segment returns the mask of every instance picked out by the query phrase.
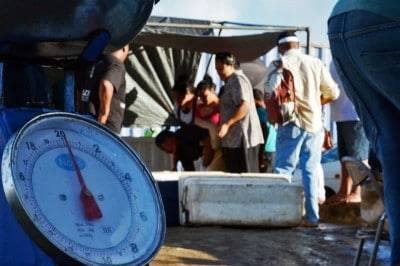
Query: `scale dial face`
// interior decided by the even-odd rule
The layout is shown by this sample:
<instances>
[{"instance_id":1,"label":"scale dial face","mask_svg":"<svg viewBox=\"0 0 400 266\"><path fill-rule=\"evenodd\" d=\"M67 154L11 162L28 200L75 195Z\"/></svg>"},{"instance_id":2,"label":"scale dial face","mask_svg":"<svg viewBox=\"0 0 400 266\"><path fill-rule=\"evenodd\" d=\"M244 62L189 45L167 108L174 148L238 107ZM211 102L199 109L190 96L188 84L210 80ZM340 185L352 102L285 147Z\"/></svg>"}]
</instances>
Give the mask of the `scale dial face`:
<instances>
[{"instance_id":1,"label":"scale dial face","mask_svg":"<svg viewBox=\"0 0 400 266\"><path fill-rule=\"evenodd\" d=\"M78 115L58 112L41 115L31 120L16 134L8 141L3 155L2 168L3 185L7 199L18 220L30 237L51 257L61 264L72 263L91 265L143 265L152 260L160 248L165 234L165 216L159 191L150 173L136 154L124 141L107 129L99 125L94 121ZM87 208L98 207L98 213L93 215L85 213Z\"/></svg>"}]
</instances>

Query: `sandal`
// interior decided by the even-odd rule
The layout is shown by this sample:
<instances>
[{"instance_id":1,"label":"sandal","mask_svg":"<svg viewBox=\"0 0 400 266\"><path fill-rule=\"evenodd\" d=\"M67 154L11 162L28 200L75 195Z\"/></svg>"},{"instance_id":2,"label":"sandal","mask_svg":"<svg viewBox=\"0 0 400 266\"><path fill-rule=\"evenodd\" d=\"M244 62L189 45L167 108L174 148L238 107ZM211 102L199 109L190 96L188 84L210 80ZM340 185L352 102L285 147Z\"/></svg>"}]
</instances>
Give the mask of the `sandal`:
<instances>
[{"instance_id":1,"label":"sandal","mask_svg":"<svg viewBox=\"0 0 400 266\"><path fill-rule=\"evenodd\" d=\"M318 227L318 223L310 222L312 221L302 220L300 224L300 227L314 228Z\"/></svg>"}]
</instances>

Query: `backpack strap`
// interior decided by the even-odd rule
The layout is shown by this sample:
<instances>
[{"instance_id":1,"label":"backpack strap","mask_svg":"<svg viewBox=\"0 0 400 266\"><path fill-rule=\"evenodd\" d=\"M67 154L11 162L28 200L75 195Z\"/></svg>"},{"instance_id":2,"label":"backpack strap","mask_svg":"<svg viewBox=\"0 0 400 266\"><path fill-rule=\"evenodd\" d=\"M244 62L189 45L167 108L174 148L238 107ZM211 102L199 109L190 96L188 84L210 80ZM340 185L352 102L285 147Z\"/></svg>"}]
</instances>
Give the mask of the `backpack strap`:
<instances>
[{"instance_id":1,"label":"backpack strap","mask_svg":"<svg viewBox=\"0 0 400 266\"><path fill-rule=\"evenodd\" d=\"M93 34L87 44L82 53L78 59L77 62L83 66L84 76L85 78L81 94L79 109L79 113L84 114L89 114L89 108L91 91L93 84L93 77L96 65L96 62L102 53L104 49L110 40L111 36L107 31L98 31Z\"/></svg>"}]
</instances>

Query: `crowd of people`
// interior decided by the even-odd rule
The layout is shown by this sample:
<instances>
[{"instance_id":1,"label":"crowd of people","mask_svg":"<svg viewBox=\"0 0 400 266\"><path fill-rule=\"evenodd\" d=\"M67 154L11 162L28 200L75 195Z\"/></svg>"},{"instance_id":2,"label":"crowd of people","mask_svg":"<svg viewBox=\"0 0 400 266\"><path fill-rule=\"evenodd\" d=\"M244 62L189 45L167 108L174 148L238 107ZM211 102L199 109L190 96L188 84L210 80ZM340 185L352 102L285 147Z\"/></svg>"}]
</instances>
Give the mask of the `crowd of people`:
<instances>
[{"instance_id":1,"label":"crowd of people","mask_svg":"<svg viewBox=\"0 0 400 266\"><path fill-rule=\"evenodd\" d=\"M368 155L371 151L363 126L352 103L347 96L333 64L328 68L318 59L300 52L298 39L293 32L284 32L278 36L277 45L281 58L271 63L267 69L264 89L254 88L242 70L234 55L228 52L220 52L215 55L215 68L224 85L218 90L212 79L206 75L195 87L192 75L184 73L176 78L172 91L174 103L174 113L179 122L179 129L174 132L167 130L160 132L155 139L156 145L162 150L173 155L173 166L171 170L177 170L179 161L185 171L221 171L233 173L256 172L278 173L292 176L298 166L301 171L305 197L305 215L301 226L312 227L318 226L319 216L319 204L361 202L360 188L352 185L351 179L344 165L341 166L341 184L338 193L325 201L325 195L321 162L323 131L322 109L324 104L331 103L332 118L336 123L338 135L337 144L340 159L345 156L352 156L367 163ZM125 70L124 63L130 47L127 45L101 58L86 71L83 78L76 83L81 100L77 108L82 112L90 114L103 124L118 134L121 130L125 105ZM286 105L286 113L295 114L286 121L272 122L268 118L268 113L265 99L276 93L283 79L283 67L292 73L295 92L295 103Z\"/></svg>"},{"instance_id":2,"label":"crowd of people","mask_svg":"<svg viewBox=\"0 0 400 266\"><path fill-rule=\"evenodd\" d=\"M172 89L172 93L174 101L174 113L180 123L180 127L175 133L181 134L187 132L192 138L205 130L208 132L209 139L199 138L188 144L195 149L202 147L203 151L196 160L200 159L204 168L209 171L224 171L233 173L252 172L258 172L261 166L265 171L265 162L258 159L265 156L264 147L266 132L263 133L253 93L253 88L249 80L243 73L234 55L226 52L216 53L215 67L219 76L224 81L224 85L217 94L217 89L211 77L207 76L195 86L189 75L185 74L178 77ZM166 133L162 132L156 138L156 145L167 152L163 147L164 143L162 137ZM188 157L184 154L174 152L174 165L179 158Z\"/></svg>"},{"instance_id":3,"label":"crowd of people","mask_svg":"<svg viewBox=\"0 0 400 266\"><path fill-rule=\"evenodd\" d=\"M174 113L180 124L180 128L174 132L165 130L156 137L156 145L165 152L173 154L173 170L176 170L177 161L181 161L184 171L202 170L209 171L221 171L233 173L254 172L278 173L292 176L297 168L301 170L305 196L305 214L301 226L310 227L319 226L319 204L341 204L361 201L360 187L354 187L344 165L341 165L342 177L339 193L325 200L325 195L321 160L324 126L323 115L324 105L330 104L333 120L337 123L338 137L337 141L340 159L344 156L353 156L367 163L369 144L364 132L363 126L345 92L332 63L329 68L319 59L302 53L299 48L299 40L293 32L284 32L278 36L277 45L281 58L273 62L267 68L264 91L254 87L242 70L234 55L228 52L220 52L215 55L215 68L224 85L218 90L211 77L207 76L195 86L192 76L185 74L178 76L172 89L174 104ZM285 122L272 122L268 118L267 98L276 93L283 79L283 67L290 71L293 77L293 85L295 89L295 102L287 107L286 111L294 115ZM200 167L195 168L194 161L200 162Z\"/></svg>"}]
</instances>

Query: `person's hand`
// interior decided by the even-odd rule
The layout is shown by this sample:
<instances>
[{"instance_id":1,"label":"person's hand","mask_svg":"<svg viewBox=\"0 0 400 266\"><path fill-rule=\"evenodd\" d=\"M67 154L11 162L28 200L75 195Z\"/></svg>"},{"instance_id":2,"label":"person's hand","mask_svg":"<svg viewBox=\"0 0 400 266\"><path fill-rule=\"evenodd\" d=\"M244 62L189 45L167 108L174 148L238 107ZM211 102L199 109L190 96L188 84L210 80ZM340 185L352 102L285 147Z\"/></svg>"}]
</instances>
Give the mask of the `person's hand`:
<instances>
[{"instance_id":1,"label":"person's hand","mask_svg":"<svg viewBox=\"0 0 400 266\"><path fill-rule=\"evenodd\" d=\"M209 136L208 138L203 141L203 149L202 153L203 165L204 166L206 167L210 165L213 160L214 156L214 149L213 151L211 144Z\"/></svg>"},{"instance_id":2,"label":"person's hand","mask_svg":"<svg viewBox=\"0 0 400 266\"><path fill-rule=\"evenodd\" d=\"M229 128L229 125L227 123L223 123L223 125L222 123L218 129L217 134L217 135L219 138L223 138L227 133Z\"/></svg>"}]
</instances>

